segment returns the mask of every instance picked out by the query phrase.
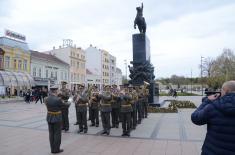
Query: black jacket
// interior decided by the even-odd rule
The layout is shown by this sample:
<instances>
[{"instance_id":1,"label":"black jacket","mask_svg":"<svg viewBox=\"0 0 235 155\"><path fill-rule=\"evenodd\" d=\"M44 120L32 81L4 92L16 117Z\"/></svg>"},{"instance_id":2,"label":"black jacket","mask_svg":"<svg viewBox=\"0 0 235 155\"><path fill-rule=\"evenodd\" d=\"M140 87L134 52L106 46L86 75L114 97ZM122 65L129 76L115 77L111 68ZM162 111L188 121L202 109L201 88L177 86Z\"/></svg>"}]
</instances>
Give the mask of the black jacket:
<instances>
[{"instance_id":1,"label":"black jacket","mask_svg":"<svg viewBox=\"0 0 235 155\"><path fill-rule=\"evenodd\" d=\"M207 132L206 137L204 143L202 147L202 154L209 155L235 155L235 93L230 93L214 101L211 101L206 98L203 99L202 103L191 116L192 122L198 125L202 125L207 124Z\"/></svg>"}]
</instances>

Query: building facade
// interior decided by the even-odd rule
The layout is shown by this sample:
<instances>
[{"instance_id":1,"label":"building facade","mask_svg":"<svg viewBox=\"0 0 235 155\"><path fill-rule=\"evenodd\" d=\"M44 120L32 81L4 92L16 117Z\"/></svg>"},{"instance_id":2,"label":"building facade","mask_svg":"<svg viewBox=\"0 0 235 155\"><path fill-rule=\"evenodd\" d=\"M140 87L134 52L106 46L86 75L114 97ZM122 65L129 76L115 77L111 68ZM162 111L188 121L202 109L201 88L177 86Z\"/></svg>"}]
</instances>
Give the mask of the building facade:
<instances>
[{"instance_id":1,"label":"building facade","mask_svg":"<svg viewBox=\"0 0 235 155\"><path fill-rule=\"evenodd\" d=\"M102 83L102 81L99 74L97 70L91 70L87 69L86 78L87 82L86 83L88 87L94 85L98 87L100 89L101 89Z\"/></svg>"},{"instance_id":2,"label":"building facade","mask_svg":"<svg viewBox=\"0 0 235 155\"><path fill-rule=\"evenodd\" d=\"M91 45L85 50L86 52L86 62L87 74L88 72L86 79L86 85L95 84L97 87L98 85L100 90L103 84L102 75L102 59L101 50L96 48Z\"/></svg>"},{"instance_id":3,"label":"building facade","mask_svg":"<svg viewBox=\"0 0 235 155\"><path fill-rule=\"evenodd\" d=\"M4 70L10 71L14 71L16 72L20 71L21 72L30 73L30 52L27 43L25 42L20 41L5 37L0 37L0 45L1 51L4 51L4 58L2 54L0 62L2 62L1 67L3 68L4 65Z\"/></svg>"},{"instance_id":4,"label":"building facade","mask_svg":"<svg viewBox=\"0 0 235 155\"><path fill-rule=\"evenodd\" d=\"M25 41L25 37L23 41L19 39L21 35L7 30L8 34L2 37L0 37L0 86L1 92L4 92L6 96L7 95L19 95L19 92L24 90L29 89L33 86L34 86L34 81L32 77L30 75L30 52L28 46L28 45ZM9 34L11 34L11 38L10 36Z\"/></svg>"},{"instance_id":5,"label":"building facade","mask_svg":"<svg viewBox=\"0 0 235 155\"><path fill-rule=\"evenodd\" d=\"M110 59L109 52L105 51L106 50L101 50L102 59L101 61L102 65L102 69L101 72L102 70L102 75L103 85L108 85L112 84L110 82Z\"/></svg>"},{"instance_id":6,"label":"building facade","mask_svg":"<svg viewBox=\"0 0 235 155\"><path fill-rule=\"evenodd\" d=\"M111 85L116 84L117 86L116 75L116 57L115 57L110 54L109 55L109 77L110 79L109 80Z\"/></svg>"},{"instance_id":7,"label":"building facade","mask_svg":"<svg viewBox=\"0 0 235 155\"><path fill-rule=\"evenodd\" d=\"M54 50L46 51L47 54L51 54L62 60L70 65L70 72L69 70L70 78L70 86L71 90L73 90L78 89L78 85L81 84L85 84L86 80L85 81L86 73L86 60L85 51L79 47L77 49L76 45L74 45L72 44L72 40L66 39L68 40L64 40L63 45L64 46L59 46L59 48L58 49L54 48L52 49Z\"/></svg>"},{"instance_id":8,"label":"building facade","mask_svg":"<svg viewBox=\"0 0 235 155\"><path fill-rule=\"evenodd\" d=\"M69 68L70 68L69 64L61 60L53 55L39 52L35 51L31 51L31 76L34 78L36 87L45 87L45 88L52 85L59 85L60 87L61 81L65 81L68 83L70 83L69 74Z\"/></svg>"},{"instance_id":9,"label":"building facade","mask_svg":"<svg viewBox=\"0 0 235 155\"><path fill-rule=\"evenodd\" d=\"M118 85L122 85L123 84L122 81L122 72L120 68L116 68L115 81L117 86Z\"/></svg>"},{"instance_id":10,"label":"building facade","mask_svg":"<svg viewBox=\"0 0 235 155\"><path fill-rule=\"evenodd\" d=\"M90 84L91 82L89 77L92 76L94 84L99 85L101 86L101 90L103 85L110 85L114 84L119 85L121 82L118 81L116 73L116 57L111 55L108 51L99 49L91 45L86 50L86 60L87 64L86 66L90 74L91 75L87 76L87 83ZM94 81L94 78L98 78L97 79ZM96 80L98 79L99 77L99 80ZM118 74L120 73L119 71Z\"/></svg>"}]
</instances>

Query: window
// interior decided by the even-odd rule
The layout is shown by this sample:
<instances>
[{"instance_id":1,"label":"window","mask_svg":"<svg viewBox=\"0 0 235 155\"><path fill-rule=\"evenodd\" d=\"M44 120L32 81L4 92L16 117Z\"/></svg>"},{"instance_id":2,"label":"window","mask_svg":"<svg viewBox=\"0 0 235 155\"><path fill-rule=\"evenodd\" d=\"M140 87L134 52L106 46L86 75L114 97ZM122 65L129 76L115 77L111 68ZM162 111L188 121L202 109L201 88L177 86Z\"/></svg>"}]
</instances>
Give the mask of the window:
<instances>
[{"instance_id":1,"label":"window","mask_svg":"<svg viewBox=\"0 0 235 155\"><path fill-rule=\"evenodd\" d=\"M53 71L51 71L51 78L53 78Z\"/></svg>"},{"instance_id":2,"label":"window","mask_svg":"<svg viewBox=\"0 0 235 155\"><path fill-rule=\"evenodd\" d=\"M64 79L67 80L67 72L65 72L64 75Z\"/></svg>"},{"instance_id":3,"label":"window","mask_svg":"<svg viewBox=\"0 0 235 155\"><path fill-rule=\"evenodd\" d=\"M63 80L63 72L61 71L60 75L60 79Z\"/></svg>"},{"instance_id":4,"label":"window","mask_svg":"<svg viewBox=\"0 0 235 155\"><path fill-rule=\"evenodd\" d=\"M79 81L79 74L77 74L77 81Z\"/></svg>"},{"instance_id":5,"label":"window","mask_svg":"<svg viewBox=\"0 0 235 155\"><path fill-rule=\"evenodd\" d=\"M57 81L57 71L55 71L55 78Z\"/></svg>"},{"instance_id":6,"label":"window","mask_svg":"<svg viewBox=\"0 0 235 155\"><path fill-rule=\"evenodd\" d=\"M33 67L33 77L36 77L36 67Z\"/></svg>"},{"instance_id":7,"label":"window","mask_svg":"<svg viewBox=\"0 0 235 155\"><path fill-rule=\"evenodd\" d=\"M77 58L79 58L79 54L77 54Z\"/></svg>"},{"instance_id":8,"label":"window","mask_svg":"<svg viewBox=\"0 0 235 155\"><path fill-rule=\"evenodd\" d=\"M14 59L14 64L13 65L15 70L17 65L17 63L16 65L17 61L18 60Z\"/></svg>"},{"instance_id":9,"label":"window","mask_svg":"<svg viewBox=\"0 0 235 155\"><path fill-rule=\"evenodd\" d=\"M24 60L23 70L27 70L27 60ZM41 77L41 76L40 75L40 77Z\"/></svg>"},{"instance_id":10,"label":"window","mask_svg":"<svg viewBox=\"0 0 235 155\"><path fill-rule=\"evenodd\" d=\"M77 68L79 68L79 62L77 62Z\"/></svg>"},{"instance_id":11,"label":"window","mask_svg":"<svg viewBox=\"0 0 235 155\"><path fill-rule=\"evenodd\" d=\"M10 68L10 57L9 56L5 56L5 68Z\"/></svg>"},{"instance_id":12,"label":"window","mask_svg":"<svg viewBox=\"0 0 235 155\"><path fill-rule=\"evenodd\" d=\"M22 60L18 60L18 70L22 70Z\"/></svg>"},{"instance_id":13,"label":"window","mask_svg":"<svg viewBox=\"0 0 235 155\"><path fill-rule=\"evenodd\" d=\"M0 69L3 69L3 58L0 54Z\"/></svg>"},{"instance_id":14,"label":"window","mask_svg":"<svg viewBox=\"0 0 235 155\"><path fill-rule=\"evenodd\" d=\"M41 68L39 68L39 77L41 77Z\"/></svg>"},{"instance_id":15,"label":"window","mask_svg":"<svg viewBox=\"0 0 235 155\"><path fill-rule=\"evenodd\" d=\"M48 78L48 70L46 70L46 78Z\"/></svg>"},{"instance_id":16,"label":"window","mask_svg":"<svg viewBox=\"0 0 235 155\"><path fill-rule=\"evenodd\" d=\"M71 81L73 81L73 73L71 73Z\"/></svg>"}]
</instances>

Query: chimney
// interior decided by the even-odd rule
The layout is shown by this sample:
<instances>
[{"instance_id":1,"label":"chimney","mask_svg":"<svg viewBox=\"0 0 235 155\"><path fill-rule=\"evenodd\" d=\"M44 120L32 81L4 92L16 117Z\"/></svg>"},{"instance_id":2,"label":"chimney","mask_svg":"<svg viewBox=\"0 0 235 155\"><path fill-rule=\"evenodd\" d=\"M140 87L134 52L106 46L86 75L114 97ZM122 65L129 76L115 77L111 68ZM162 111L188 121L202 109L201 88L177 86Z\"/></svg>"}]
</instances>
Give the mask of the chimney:
<instances>
[{"instance_id":1,"label":"chimney","mask_svg":"<svg viewBox=\"0 0 235 155\"><path fill-rule=\"evenodd\" d=\"M90 44L90 47L92 47L92 44Z\"/></svg>"},{"instance_id":2,"label":"chimney","mask_svg":"<svg viewBox=\"0 0 235 155\"><path fill-rule=\"evenodd\" d=\"M53 46L53 50L55 50L55 46Z\"/></svg>"},{"instance_id":3,"label":"chimney","mask_svg":"<svg viewBox=\"0 0 235 155\"><path fill-rule=\"evenodd\" d=\"M61 46L58 47L61 49Z\"/></svg>"}]
</instances>

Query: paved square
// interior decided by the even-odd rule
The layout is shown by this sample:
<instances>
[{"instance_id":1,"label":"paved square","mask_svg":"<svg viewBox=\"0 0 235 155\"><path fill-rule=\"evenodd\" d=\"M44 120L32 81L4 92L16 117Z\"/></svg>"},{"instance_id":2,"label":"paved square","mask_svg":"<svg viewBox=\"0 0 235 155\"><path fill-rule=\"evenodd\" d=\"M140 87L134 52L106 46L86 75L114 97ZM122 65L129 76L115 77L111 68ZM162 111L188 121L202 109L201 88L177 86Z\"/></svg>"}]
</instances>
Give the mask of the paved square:
<instances>
[{"instance_id":1,"label":"paved square","mask_svg":"<svg viewBox=\"0 0 235 155\"><path fill-rule=\"evenodd\" d=\"M142 124L137 126L137 129L131 132L131 138L122 138L120 135L122 134L121 123L119 128L111 129L111 136L102 136L98 133L102 132L102 127L88 127L88 134L77 134L78 126L74 126L75 120L75 110L74 105L71 105L69 114L70 124L70 132L62 134L62 147L64 151L62 154L93 154L91 155L100 154L121 154L125 155L134 154L145 155L149 154L168 155L199 155L206 131L206 126L197 126L191 123L191 114L195 109L183 109L179 110L179 113L165 114L162 113L158 114L150 114L148 118L143 120ZM0 104L0 154L5 155L45 155L50 154L49 142L46 118L46 108L44 104L33 104L35 103L27 104L22 102L16 103ZM179 100L191 100L198 105L200 104L201 97L178 97ZM166 99L170 97L163 97L160 100Z\"/></svg>"}]
</instances>

